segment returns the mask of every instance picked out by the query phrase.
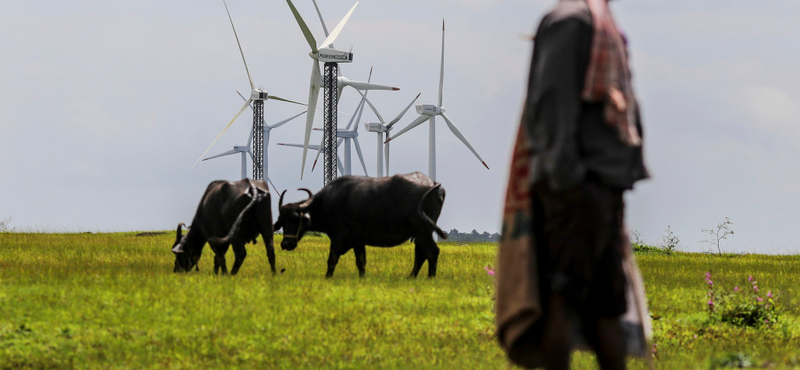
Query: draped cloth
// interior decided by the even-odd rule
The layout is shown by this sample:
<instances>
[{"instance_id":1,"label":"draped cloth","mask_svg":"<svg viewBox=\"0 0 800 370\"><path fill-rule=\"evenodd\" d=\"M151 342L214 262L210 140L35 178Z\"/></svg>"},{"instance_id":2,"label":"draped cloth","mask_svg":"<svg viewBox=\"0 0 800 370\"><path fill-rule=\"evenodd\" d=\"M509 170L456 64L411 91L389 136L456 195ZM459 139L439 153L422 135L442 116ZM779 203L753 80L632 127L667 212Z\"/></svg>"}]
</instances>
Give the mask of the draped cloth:
<instances>
[{"instance_id":1,"label":"draped cloth","mask_svg":"<svg viewBox=\"0 0 800 370\"><path fill-rule=\"evenodd\" d=\"M530 145L525 132L525 125L520 125L513 153L503 216L502 235L497 258L495 316L497 328L496 335L509 360L518 365L528 368L541 367L546 353L541 352L543 321L542 293L539 280L536 241L533 232L533 219L528 171L529 165ZM650 359L649 342L652 336L652 330L642 277L637 266L627 231L623 224L623 258L622 263L626 279L626 298L627 310L620 318L627 354ZM590 349L582 333L580 319L574 315L570 315L571 349L584 350Z\"/></svg>"}]
</instances>

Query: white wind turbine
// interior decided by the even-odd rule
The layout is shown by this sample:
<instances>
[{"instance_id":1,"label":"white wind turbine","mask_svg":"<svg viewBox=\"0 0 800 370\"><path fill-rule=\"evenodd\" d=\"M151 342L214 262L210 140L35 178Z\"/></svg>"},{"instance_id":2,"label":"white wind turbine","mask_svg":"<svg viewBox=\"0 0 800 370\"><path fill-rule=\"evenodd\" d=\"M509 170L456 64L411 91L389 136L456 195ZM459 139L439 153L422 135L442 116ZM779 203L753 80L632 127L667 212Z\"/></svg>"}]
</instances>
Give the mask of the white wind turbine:
<instances>
[{"instance_id":1,"label":"white wind turbine","mask_svg":"<svg viewBox=\"0 0 800 370\"><path fill-rule=\"evenodd\" d=\"M487 169L489 169L488 165L484 161L461 133L449 117L445 113L445 109L442 105L443 79L444 73L444 39L445 27L443 19L442 36L442 46L438 100L438 104L432 104L416 105L416 111L420 116L400 131L386 140L385 144L396 138L409 130L414 128L427 121L430 120L429 131L429 171L428 176L435 181L436 177L435 129L435 116L441 116L453 134L466 145L469 150L476 156Z\"/></svg>"},{"instance_id":2,"label":"white wind turbine","mask_svg":"<svg viewBox=\"0 0 800 370\"><path fill-rule=\"evenodd\" d=\"M377 133L377 177L389 176L389 151L390 145L388 142L384 143L384 133L388 136L394 124L398 122L419 97L422 94L420 93L391 121L387 124L378 111L370 101L366 99L366 94L362 94L363 98L373 111L380 122L373 122L364 124L367 131ZM384 154L385 158L386 171L384 175L383 170Z\"/></svg>"},{"instance_id":3,"label":"white wind turbine","mask_svg":"<svg viewBox=\"0 0 800 370\"><path fill-rule=\"evenodd\" d=\"M277 188L268 176L268 152L270 137L270 131L283 125L305 113L305 111L271 125L263 125L264 149L263 176L273 187L278 192ZM232 150L213 156L203 159L203 161L239 153L241 154L241 172L242 178L246 178L246 157L248 154L253 161L253 154L251 146L253 138L253 131L251 129L247 144L246 146L234 146ZM239 95L246 100L240 93Z\"/></svg>"},{"instance_id":4,"label":"white wind turbine","mask_svg":"<svg viewBox=\"0 0 800 370\"><path fill-rule=\"evenodd\" d=\"M332 45L358 4L357 1L329 35L323 20L322 22L326 37L324 41L318 45L316 40L297 10L291 0L286 0L311 50L309 55L312 59L312 68L309 91L308 106L315 107L319 96L319 89L324 86L319 62L330 63L347 63L352 62L353 56L352 52L334 49ZM349 80L343 76L336 79L337 85L337 102L345 86L350 86L358 90L400 90L394 87ZM315 111L312 108L307 116L301 167L301 181L303 176ZM318 15L322 18L317 7Z\"/></svg>"},{"instance_id":5,"label":"white wind turbine","mask_svg":"<svg viewBox=\"0 0 800 370\"><path fill-rule=\"evenodd\" d=\"M237 33L225 0L223 0L227 14L233 30L247 74L251 90L250 96L233 118L217 136L192 167L194 168L219 139L252 102L253 104L253 126L252 131L255 143L253 148L255 152L253 158L254 163L253 168L253 179L261 179L264 173L264 168L266 161L266 152L263 145L264 144L263 129L264 121L263 106L265 100L277 100L302 105L306 104L279 97L274 95L270 95L264 90L260 88L256 88L251 75L249 71Z\"/></svg>"}]
</instances>

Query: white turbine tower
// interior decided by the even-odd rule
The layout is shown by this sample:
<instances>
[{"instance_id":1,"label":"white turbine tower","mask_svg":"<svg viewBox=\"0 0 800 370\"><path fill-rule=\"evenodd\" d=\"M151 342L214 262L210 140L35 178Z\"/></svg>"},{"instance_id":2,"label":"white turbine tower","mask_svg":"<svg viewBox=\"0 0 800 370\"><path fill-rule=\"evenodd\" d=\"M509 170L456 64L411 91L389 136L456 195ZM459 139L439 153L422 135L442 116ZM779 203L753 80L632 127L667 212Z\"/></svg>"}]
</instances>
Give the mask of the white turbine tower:
<instances>
[{"instance_id":1,"label":"white turbine tower","mask_svg":"<svg viewBox=\"0 0 800 370\"><path fill-rule=\"evenodd\" d=\"M256 88L251 75L249 71L237 33L225 0L223 0L227 14L233 30L247 74L251 90L250 96L233 118L217 136L192 167L194 168L219 139L252 102L253 104L253 125L252 132L254 136L253 142L253 179L262 179L264 175L264 168L266 160L266 152L264 149L264 139L263 135L264 115L263 108L265 100L277 100L301 105L305 104L279 97L274 95L270 95L264 90L260 88Z\"/></svg>"},{"instance_id":2,"label":"white turbine tower","mask_svg":"<svg viewBox=\"0 0 800 370\"><path fill-rule=\"evenodd\" d=\"M373 122L364 124L367 131L377 133L377 177L389 176L389 151L390 145L388 142L384 143L384 133L388 136L394 124L398 122L419 97L422 94L418 94L393 120L388 123L386 123L378 111L370 101L366 99L366 94L362 94L363 98L373 111L380 122ZM384 154L385 158L386 171L384 175L383 170Z\"/></svg>"},{"instance_id":3,"label":"white turbine tower","mask_svg":"<svg viewBox=\"0 0 800 370\"><path fill-rule=\"evenodd\" d=\"M485 167L489 169L488 165L484 161L461 133L449 117L445 114L445 109L442 105L443 79L444 73L444 39L445 27L443 19L442 36L442 46L438 100L438 104L432 104L416 105L416 111L420 116L400 131L386 140L385 144L396 138L409 130L414 128L427 121L430 120L429 131L429 171L428 176L435 181L436 177L435 131L435 117L440 116L443 118L449 128L456 137L463 142Z\"/></svg>"},{"instance_id":4,"label":"white turbine tower","mask_svg":"<svg viewBox=\"0 0 800 370\"><path fill-rule=\"evenodd\" d=\"M264 149L263 174L263 178L271 184L277 193L278 189L271 180L268 173L268 152L270 137L270 131L283 125L305 113L305 111L286 119L271 125L263 125ZM253 161L253 154L251 146L253 138L253 131L251 129L247 144L246 146L234 146L232 150L213 156L203 159L203 161L239 153L241 154L241 170L242 178L246 178L246 157L248 154ZM246 100L240 93L239 95Z\"/></svg>"},{"instance_id":5,"label":"white turbine tower","mask_svg":"<svg viewBox=\"0 0 800 370\"><path fill-rule=\"evenodd\" d=\"M323 42L318 45L313 35L295 7L291 0L286 0L311 50L309 55L312 59L312 68L309 91L308 106L315 107L319 96L319 90L322 86L328 89L336 84L336 94L331 93L330 98L326 97L326 101L335 100L329 105L325 103L326 115L333 117L337 116L330 109L336 109L336 104L343 88L350 85L358 90L399 90L398 88L355 81L342 77L338 77L327 83L323 83L319 62L326 62L326 71L331 68L331 75L338 75L338 67L328 67L334 63L347 63L352 62L353 52L336 50L332 45L358 4L357 1L331 33L327 34L327 28L322 24L327 35ZM307 116L301 167L301 181L303 176L315 111L311 110ZM329 130L336 132L336 128L330 126ZM331 141L336 144L336 139ZM331 149L335 151L336 147Z\"/></svg>"}]
</instances>

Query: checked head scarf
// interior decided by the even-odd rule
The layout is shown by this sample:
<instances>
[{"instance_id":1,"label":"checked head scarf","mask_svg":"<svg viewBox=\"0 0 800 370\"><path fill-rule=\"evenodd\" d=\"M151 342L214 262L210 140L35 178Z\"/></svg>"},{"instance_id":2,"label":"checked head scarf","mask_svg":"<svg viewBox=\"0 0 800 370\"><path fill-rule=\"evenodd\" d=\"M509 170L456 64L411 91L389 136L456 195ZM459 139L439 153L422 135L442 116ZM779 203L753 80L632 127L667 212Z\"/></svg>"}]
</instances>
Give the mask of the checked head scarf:
<instances>
[{"instance_id":1,"label":"checked head scarf","mask_svg":"<svg viewBox=\"0 0 800 370\"><path fill-rule=\"evenodd\" d=\"M590 60L587 69L582 98L589 102L603 102L605 123L617 129L621 140L626 144L632 146L641 146L641 138L635 123L635 100L631 84L631 79L625 43L621 34L617 28L606 0L585 0L592 14L594 33L591 48Z\"/></svg>"}]
</instances>

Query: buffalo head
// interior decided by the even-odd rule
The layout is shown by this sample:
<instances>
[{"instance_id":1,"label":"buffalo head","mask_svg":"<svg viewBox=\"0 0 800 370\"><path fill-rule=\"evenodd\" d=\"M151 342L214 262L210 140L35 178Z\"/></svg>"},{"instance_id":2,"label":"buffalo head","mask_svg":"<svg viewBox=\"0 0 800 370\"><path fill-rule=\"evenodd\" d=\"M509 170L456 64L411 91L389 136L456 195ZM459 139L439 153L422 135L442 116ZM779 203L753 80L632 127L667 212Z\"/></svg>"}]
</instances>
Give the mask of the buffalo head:
<instances>
[{"instance_id":1,"label":"buffalo head","mask_svg":"<svg viewBox=\"0 0 800 370\"><path fill-rule=\"evenodd\" d=\"M193 252L187 246L187 239L186 235L182 235L182 227L186 225L179 222L176 233L176 239L171 251L175 254L175 260L173 272L189 272L193 268L197 267L199 256L195 257Z\"/></svg>"},{"instance_id":2,"label":"buffalo head","mask_svg":"<svg viewBox=\"0 0 800 370\"><path fill-rule=\"evenodd\" d=\"M298 243L310 226L311 222L311 217L308 211L308 207L312 200L313 194L310 190L302 188L299 191L305 191L308 195L308 199L304 201L283 205L283 198L286 191L282 192L279 199L279 216L273 228L276 231L283 227L283 239L280 246L284 250L294 250Z\"/></svg>"}]
</instances>

